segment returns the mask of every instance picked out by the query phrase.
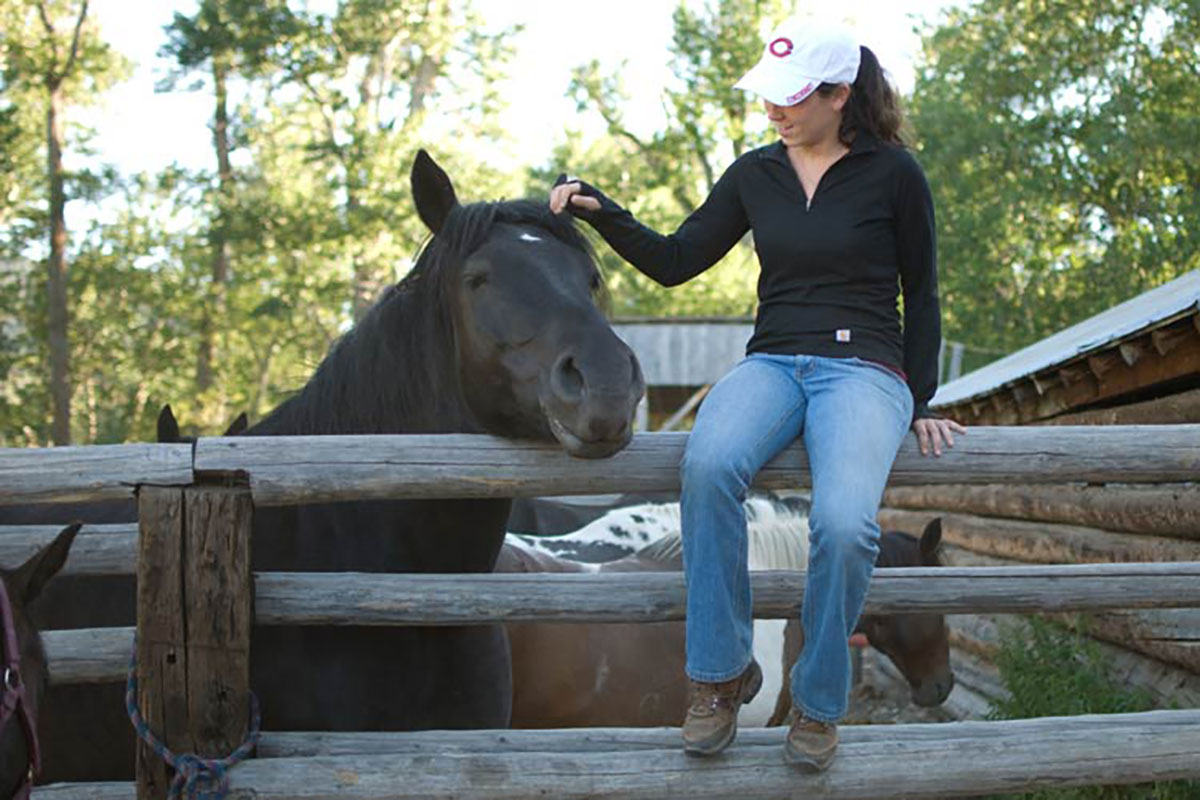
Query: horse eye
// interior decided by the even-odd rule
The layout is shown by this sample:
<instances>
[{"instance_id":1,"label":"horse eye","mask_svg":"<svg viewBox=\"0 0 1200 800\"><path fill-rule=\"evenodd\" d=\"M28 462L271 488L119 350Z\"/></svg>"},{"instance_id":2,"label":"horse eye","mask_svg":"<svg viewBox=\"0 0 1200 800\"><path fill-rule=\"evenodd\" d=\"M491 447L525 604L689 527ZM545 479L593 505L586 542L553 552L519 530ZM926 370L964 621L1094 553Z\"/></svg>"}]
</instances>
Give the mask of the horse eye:
<instances>
[{"instance_id":1,"label":"horse eye","mask_svg":"<svg viewBox=\"0 0 1200 800\"><path fill-rule=\"evenodd\" d=\"M466 275L466 281L468 288L473 290L479 288L487 282L487 274L482 272L474 272Z\"/></svg>"},{"instance_id":2,"label":"horse eye","mask_svg":"<svg viewBox=\"0 0 1200 800\"><path fill-rule=\"evenodd\" d=\"M598 291L602 288L603 282L599 272L594 272L591 277L589 282L590 290L594 292Z\"/></svg>"}]
</instances>

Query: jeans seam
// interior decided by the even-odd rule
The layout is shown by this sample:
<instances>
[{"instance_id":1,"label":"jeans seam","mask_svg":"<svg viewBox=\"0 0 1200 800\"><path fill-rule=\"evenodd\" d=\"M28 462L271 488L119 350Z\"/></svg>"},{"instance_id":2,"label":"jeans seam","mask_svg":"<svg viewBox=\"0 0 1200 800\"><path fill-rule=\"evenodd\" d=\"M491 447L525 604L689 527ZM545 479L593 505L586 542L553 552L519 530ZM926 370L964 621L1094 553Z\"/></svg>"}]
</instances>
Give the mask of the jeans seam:
<instances>
[{"instance_id":1,"label":"jeans seam","mask_svg":"<svg viewBox=\"0 0 1200 800\"><path fill-rule=\"evenodd\" d=\"M836 723L844 714L831 715L812 712L808 707L801 703L793 696L793 706L797 709L807 718L818 722L830 724Z\"/></svg>"},{"instance_id":2,"label":"jeans seam","mask_svg":"<svg viewBox=\"0 0 1200 800\"><path fill-rule=\"evenodd\" d=\"M730 673L708 673L700 672L694 673L689 670L685 670L689 678L694 681L706 683L718 683L727 681L742 675L749 667L753 660L753 654L752 652L745 662L744 665Z\"/></svg>"}]
</instances>

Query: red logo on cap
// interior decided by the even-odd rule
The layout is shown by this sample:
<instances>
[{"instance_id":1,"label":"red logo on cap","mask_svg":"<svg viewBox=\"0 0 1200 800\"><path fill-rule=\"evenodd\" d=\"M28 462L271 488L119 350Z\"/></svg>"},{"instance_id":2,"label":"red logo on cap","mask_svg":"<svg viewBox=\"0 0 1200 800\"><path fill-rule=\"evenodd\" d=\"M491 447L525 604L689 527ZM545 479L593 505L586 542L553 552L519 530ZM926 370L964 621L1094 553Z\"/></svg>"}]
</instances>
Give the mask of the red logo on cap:
<instances>
[{"instance_id":1,"label":"red logo on cap","mask_svg":"<svg viewBox=\"0 0 1200 800\"><path fill-rule=\"evenodd\" d=\"M794 47L792 41L785 37L781 37L772 41L768 47L769 52L773 55L781 58L790 55L793 51Z\"/></svg>"},{"instance_id":2,"label":"red logo on cap","mask_svg":"<svg viewBox=\"0 0 1200 800\"><path fill-rule=\"evenodd\" d=\"M813 88L813 83L810 82L803 88L799 91L791 95L787 99L787 103L795 103L805 98L810 93Z\"/></svg>"}]
</instances>

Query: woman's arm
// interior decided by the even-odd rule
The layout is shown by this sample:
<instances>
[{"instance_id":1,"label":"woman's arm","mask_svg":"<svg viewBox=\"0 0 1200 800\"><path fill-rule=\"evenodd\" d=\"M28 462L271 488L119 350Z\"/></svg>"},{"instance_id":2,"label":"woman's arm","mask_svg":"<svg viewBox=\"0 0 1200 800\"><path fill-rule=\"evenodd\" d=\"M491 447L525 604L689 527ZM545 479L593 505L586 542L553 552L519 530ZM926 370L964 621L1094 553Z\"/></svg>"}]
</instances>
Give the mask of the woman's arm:
<instances>
[{"instance_id":1,"label":"woman's arm","mask_svg":"<svg viewBox=\"0 0 1200 800\"><path fill-rule=\"evenodd\" d=\"M704 203L690 215L673 234L664 236L641 224L627 210L587 183L562 176L551 191L550 206L553 213L560 213L565 209L592 225L619 255L642 272L664 286L678 285L701 273L720 260L750 228L737 189L737 170L740 164L736 161L718 181Z\"/></svg>"},{"instance_id":2,"label":"woman's arm","mask_svg":"<svg viewBox=\"0 0 1200 800\"><path fill-rule=\"evenodd\" d=\"M966 428L952 420L940 419L929 410L928 403L936 391L938 379L937 366L941 335L937 275L935 220L932 197L925 177L916 161L906 153L898 176L895 203L899 267L904 306L904 367L914 399L913 427L922 454L940 456L943 444L954 447L953 433L966 434Z\"/></svg>"}]
</instances>

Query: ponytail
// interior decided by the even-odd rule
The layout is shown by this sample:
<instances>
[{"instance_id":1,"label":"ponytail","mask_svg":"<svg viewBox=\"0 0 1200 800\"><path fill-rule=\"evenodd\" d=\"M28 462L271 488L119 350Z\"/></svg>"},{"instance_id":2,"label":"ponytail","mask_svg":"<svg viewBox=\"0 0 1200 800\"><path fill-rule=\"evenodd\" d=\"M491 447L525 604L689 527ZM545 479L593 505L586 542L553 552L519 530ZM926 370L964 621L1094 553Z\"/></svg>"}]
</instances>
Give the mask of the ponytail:
<instances>
[{"instance_id":1,"label":"ponytail","mask_svg":"<svg viewBox=\"0 0 1200 800\"><path fill-rule=\"evenodd\" d=\"M910 137L900 104L898 92L888 81L876 56L868 47L860 46L860 66L848 100L843 109L838 135L842 143L849 146L857 132L865 131L881 141L900 146L907 146ZM827 96L833 93L840 84L822 83L817 91Z\"/></svg>"}]
</instances>

